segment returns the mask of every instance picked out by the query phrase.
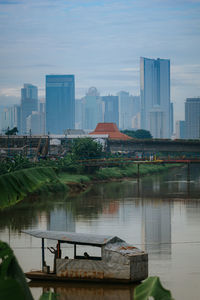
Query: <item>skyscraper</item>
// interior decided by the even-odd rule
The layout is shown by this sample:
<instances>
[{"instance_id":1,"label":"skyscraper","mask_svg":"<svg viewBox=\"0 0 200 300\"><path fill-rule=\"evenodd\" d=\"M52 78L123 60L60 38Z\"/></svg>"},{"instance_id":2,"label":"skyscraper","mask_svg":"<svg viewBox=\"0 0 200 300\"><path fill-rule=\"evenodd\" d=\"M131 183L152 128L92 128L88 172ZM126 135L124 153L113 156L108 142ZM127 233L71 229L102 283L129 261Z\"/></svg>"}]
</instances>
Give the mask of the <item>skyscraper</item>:
<instances>
[{"instance_id":1,"label":"skyscraper","mask_svg":"<svg viewBox=\"0 0 200 300\"><path fill-rule=\"evenodd\" d=\"M75 125L75 88L74 75L47 75L46 78L46 131L54 134L63 134L65 129L73 129Z\"/></svg>"},{"instance_id":2,"label":"skyscraper","mask_svg":"<svg viewBox=\"0 0 200 300\"><path fill-rule=\"evenodd\" d=\"M114 96L110 95L108 96L104 96L102 97L102 101L103 101L105 106L104 117L104 122L115 123L119 128L119 113L118 96Z\"/></svg>"},{"instance_id":3,"label":"skyscraper","mask_svg":"<svg viewBox=\"0 0 200 300\"><path fill-rule=\"evenodd\" d=\"M170 74L170 60L166 59L152 59L140 57L140 82L141 104L141 128L145 129L150 131L154 138L170 138Z\"/></svg>"},{"instance_id":4,"label":"skyscraper","mask_svg":"<svg viewBox=\"0 0 200 300\"><path fill-rule=\"evenodd\" d=\"M94 130L98 123L103 121L102 102L99 93L96 88L97 87L90 87L88 91L83 99L83 106L84 110L83 119L83 129L92 130Z\"/></svg>"},{"instance_id":5,"label":"skyscraper","mask_svg":"<svg viewBox=\"0 0 200 300\"><path fill-rule=\"evenodd\" d=\"M19 133L26 134L27 134L26 125L26 118L33 113L31 112L34 111L38 111L38 91L37 87L31 84L24 84L24 88L21 89L21 132Z\"/></svg>"},{"instance_id":6,"label":"skyscraper","mask_svg":"<svg viewBox=\"0 0 200 300\"><path fill-rule=\"evenodd\" d=\"M200 99L199 97L197 98L187 98L185 104L185 124L186 134L186 138L191 139L199 139L200 137Z\"/></svg>"}]
</instances>

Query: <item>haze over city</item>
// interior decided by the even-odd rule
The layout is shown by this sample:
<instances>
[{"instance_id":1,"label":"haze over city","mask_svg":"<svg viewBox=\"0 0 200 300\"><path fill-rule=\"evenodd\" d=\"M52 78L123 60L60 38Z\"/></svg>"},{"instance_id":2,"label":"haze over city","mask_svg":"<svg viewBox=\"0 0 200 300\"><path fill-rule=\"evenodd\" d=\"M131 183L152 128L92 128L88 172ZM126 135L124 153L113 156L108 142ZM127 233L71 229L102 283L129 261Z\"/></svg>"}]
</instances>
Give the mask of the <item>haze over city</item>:
<instances>
[{"instance_id":1,"label":"haze over city","mask_svg":"<svg viewBox=\"0 0 200 300\"><path fill-rule=\"evenodd\" d=\"M29 82L39 87L39 98L45 98L45 74L75 74L75 88L76 98L83 97L90 86L96 86L101 95L115 94L121 90L125 90L134 95L140 95L140 80L139 67L140 57L159 58L171 59L171 100L174 104L174 119L184 119L184 103L187 97L195 97L200 95L200 60L199 55L200 1L169 0L165 1L153 0L141 1L55 1L46 0L38 1L11 1L0 1L0 41L1 45L0 56L1 69L0 74L0 105L8 105L20 102L20 90L25 82Z\"/></svg>"}]
</instances>

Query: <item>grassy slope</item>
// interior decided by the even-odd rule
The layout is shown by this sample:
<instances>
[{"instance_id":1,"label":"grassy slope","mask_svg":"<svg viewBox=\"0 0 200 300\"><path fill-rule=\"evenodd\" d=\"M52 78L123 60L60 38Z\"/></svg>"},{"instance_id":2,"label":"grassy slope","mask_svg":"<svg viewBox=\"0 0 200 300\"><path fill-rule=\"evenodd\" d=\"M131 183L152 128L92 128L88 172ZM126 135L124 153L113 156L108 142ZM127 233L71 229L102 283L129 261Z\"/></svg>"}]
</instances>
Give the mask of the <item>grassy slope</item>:
<instances>
[{"instance_id":1,"label":"grassy slope","mask_svg":"<svg viewBox=\"0 0 200 300\"><path fill-rule=\"evenodd\" d=\"M20 201L29 193L31 193L41 188L45 184L53 183L57 183L59 180L55 172L52 168L46 167L41 167L37 168L33 168L25 169L5 174L0 176L0 208L3 208L7 206L10 206Z\"/></svg>"}]
</instances>

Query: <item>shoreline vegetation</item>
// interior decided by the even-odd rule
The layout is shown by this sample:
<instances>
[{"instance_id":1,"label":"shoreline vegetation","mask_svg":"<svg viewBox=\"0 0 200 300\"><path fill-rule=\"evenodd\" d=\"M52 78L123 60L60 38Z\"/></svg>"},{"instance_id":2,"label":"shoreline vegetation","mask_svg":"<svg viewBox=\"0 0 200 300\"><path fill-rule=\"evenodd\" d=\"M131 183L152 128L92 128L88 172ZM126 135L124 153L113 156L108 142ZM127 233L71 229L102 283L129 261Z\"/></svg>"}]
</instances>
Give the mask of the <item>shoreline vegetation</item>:
<instances>
[{"instance_id":1,"label":"shoreline vegetation","mask_svg":"<svg viewBox=\"0 0 200 300\"><path fill-rule=\"evenodd\" d=\"M36 197L42 193L49 194L47 193L54 194L61 191L70 194L79 193L87 190L90 185L100 182L106 182L128 180L138 178L137 164L132 164L120 167L116 167L104 168L97 170L92 174L74 174L71 172L64 171L58 172L58 170L52 167L34 167L11 172L0 176L0 210L14 205L31 195L35 195ZM159 173L178 166L178 164L156 165L145 165L141 164L139 173L141 177L151 174Z\"/></svg>"},{"instance_id":2,"label":"shoreline vegetation","mask_svg":"<svg viewBox=\"0 0 200 300\"><path fill-rule=\"evenodd\" d=\"M132 179L138 178L138 167L136 163L123 161L123 154L119 153L114 154L108 153L103 153L103 148L101 144L88 138L81 138L73 140L70 145L68 153L64 157L50 158L45 158L41 159L36 156L35 158L30 158L19 155L12 157L7 157L0 161L0 210L12 206L24 199L25 202L28 196L36 200L38 196L59 193L57 192L74 193L85 191L89 185L98 182L104 182L121 180L129 178ZM176 166L175 164L169 165L154 164L149 165L140 163L139 172L140 177L147 175L164 171ZM110 161L114 159L117 166L100 168L100 166L87 166L88 160L92 162L99 159Z\"/></svg>"}]
</instances>

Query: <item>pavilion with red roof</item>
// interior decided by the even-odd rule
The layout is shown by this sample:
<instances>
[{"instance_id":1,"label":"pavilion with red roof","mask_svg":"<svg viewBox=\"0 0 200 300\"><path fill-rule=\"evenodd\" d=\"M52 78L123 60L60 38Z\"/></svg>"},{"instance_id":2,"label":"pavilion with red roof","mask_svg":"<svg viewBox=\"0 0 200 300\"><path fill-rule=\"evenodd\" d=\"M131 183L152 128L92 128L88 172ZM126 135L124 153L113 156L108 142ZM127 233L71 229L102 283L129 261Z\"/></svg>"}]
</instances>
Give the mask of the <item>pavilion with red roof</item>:
<instances>
[{"instance_id":1,"label":"pavilion with red roof","mask_svg":"<svg viewBox=\"0 0 200 300\"><path fill-rule=\"evenodd\" d=\"M109 138L109 139L114 140L128 140L132 139L132 138L120 132L116 124L114 123L98 123L94 131L89 134L91 135L95 135L108 134Z\"/></svg>"}]
</instances>

